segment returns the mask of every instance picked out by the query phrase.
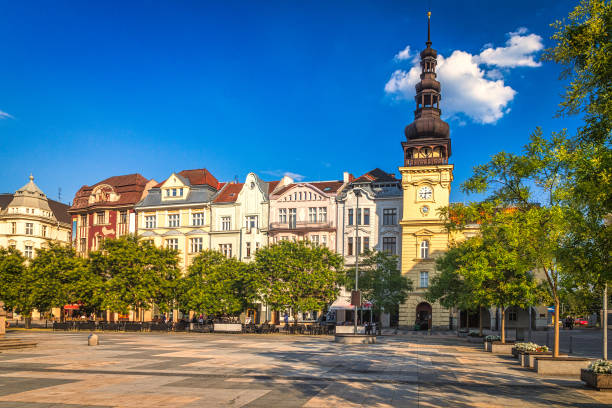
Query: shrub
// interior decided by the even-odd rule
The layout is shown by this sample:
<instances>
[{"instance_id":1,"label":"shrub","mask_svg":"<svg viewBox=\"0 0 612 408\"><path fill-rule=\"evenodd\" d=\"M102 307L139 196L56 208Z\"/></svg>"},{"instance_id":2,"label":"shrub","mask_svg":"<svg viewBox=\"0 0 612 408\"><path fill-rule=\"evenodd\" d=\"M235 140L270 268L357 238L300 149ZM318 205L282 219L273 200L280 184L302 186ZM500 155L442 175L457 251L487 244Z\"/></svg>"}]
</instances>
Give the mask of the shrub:
<instances>
[{"instance_id":1,"label":"shrub","mask_svg":"<svg viewBox=\"0 0 612 408\"><path fill-rule=\"evenodd\" d=\"M501 337L496 335L489 335L485 337L485 341L487 342L500 341L501 339Z\"/></svg>"}]
</instances>

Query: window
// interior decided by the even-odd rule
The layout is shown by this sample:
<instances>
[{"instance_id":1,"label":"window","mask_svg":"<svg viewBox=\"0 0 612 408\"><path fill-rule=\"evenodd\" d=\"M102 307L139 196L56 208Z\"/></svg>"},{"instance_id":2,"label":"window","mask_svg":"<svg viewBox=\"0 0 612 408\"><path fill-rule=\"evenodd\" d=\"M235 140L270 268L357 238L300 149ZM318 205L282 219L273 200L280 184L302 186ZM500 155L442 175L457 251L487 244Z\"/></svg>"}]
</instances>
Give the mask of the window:
<instances>
[{"instance_id":1,"label":"window","mask_svg":"<svg viewBox=\"0 0 612 408\"><path fill-rule=\"evenodd\" d=\"M175 197L177 196L177 190L178 189L174 188L172 190L172 196Z\"/></svg>"},{"instance_id":2,"label":"window","mask_svg":"<svg viewBox=\"0 0 612 408\"><path fill-rule=\"evenodd\" d=\"M385 252L391 254L396 254L396 237L383 237L383 252Z\"/></svg>"},{"instance_id":3,"label":"window","mask_svg":"<svg viewBox=\"0 0 612 408\"><path fill-rule=\"evenodd\" d=\"M420 247L420 257L423 259L428 259L429 257L429 242L425 240L421 242Z\"/></svg>"},{"instance_id":4,"label":"window","mask_svg":"<svg viewBox=\"0 0 612 408\"><path fill-rule=\"evenodd\" d=\"M364 208L364 225L370 225L370 209L366 208L365 210Z\"/></svg>"},{"instance_id":5,"label":"window","mask_svg":"<svg viewBox=\"0 0 612 408\"><path fill-rule=\"evenodd\" d=\"M348 239L348 251L347 251L349 256L352 256L353 254L353 239L354 238L350 237Z\"/></svg>"},{"instance_id":6,"label":"window","mask_svg":"<svg viewBox=\"0 0 612 408\"><path fill-rule=\"evenodd\" d=\"M383 225L396 225L396 220L397 210L394 208L389 208L387 209L383 209Z\"/></svg>"},{"instance_id":7,"label":"window","mask_svg":"<svg viewBox=\"0 0 612 408\"><path fill-rule=\"evenodd\" d=\"M320 207L319 210L319 216L318 216L320 224L321 223L326 223L327 221L327 207Z\"/></svg>"},{"instance_id":8,"label":"window","mask_svg":"<svg viewBox=\"0 0 612 408\"><path fill-rule=\"evenodd\" d=\"M84 251L85 253L87 248L86 245L86 238L81 238L80 241L80 252L84 253Z\"/></svg>"},{"instance_id":9,"label":"window","mask_svg":"<svg viewBox=\"0 0 612 408\"><path fill-rule=\"evenodd\" d=\"M16 234L17 232L17 224L16 222L12 222L11 225L12 234Z\"/></svg>"},{"instance_id":10,"label":"window","mask_svg":"<svg viewBox=\"0 0 612 408\"><path fill-rule=\"evenodd\" d=\"M316 245L320 244L319 243L319 237L318 235L314 235L310 237L311 242Z\"/></svg>"},{"instance_id":11,"label":"window","mask_svg":"<svg viewBox=\"0 0 612 408\"><path fill-rule=\"evenodd\" d=\"M246 244L246 256L248 259L251 255L251 244L252 243L248 242Z\"/></svg>"},{"instance_id":12,"label":"window","mask_svg":"<svg viewBox=\"0 0 612 408\"><path fill-rule=\"evenodd\" d=\"M249 229L253 229L257 228L257 216L247 216L246 219L246 228Z\"/></svg>"},{"instance_id":13,"label":"window","mask_svg":"<svg viewBox=\"0 0 612 408\"><path fill-rule=\"evenodd\" d=\"M425 271L421 271L423 272L420 272L420 288L426 288L428 287L429 273Z\"/></svg>"},{"instance_id":14,"label":"window","mask_svg":"<svg viewBox=\"0 0 612 408\"><path fill-rule=\"evenodd\" d=\"M86 226L87 224L87 216L88 215L84 214L80 216L80 220L81 226Z\"/></svg>"},{"instance_id":15,"label":"window","mask_svg":"<svg viewBox=\"0 0 612 408\"><path fill-rule=\"evenodd\" d=\"M257 241L255 249L256 253L258 251L260 247L260 243L258 242Z\"/></svg>"},{"instance_id":16,"label":"window","mask_svg":"<svg viewBox=\"0 0 612 408\"><path fill-rule=\"evenodd\" d=\"M321 235L321 245L323 246L327 246L327 236L325 235Z\"/></svg>"},{"instance_id":17,"label":"window","mask_svg":"<svg viewBox=\"0 0 612 408\"><path fill-rule=\"evenodd\" d=\"M203 238L199 237L201 238L194 238L190 239L190 252L193 253L197 253L202 251L203 247Z\"/></svg>"},{"instance_id":18,"label":"window","mask_svg":"<svg viewBox=\"0 0 612 408\"><path fill-rule=\"evenodd\" d=\"M353 209L349 209L348 212L348 225L353 225Z\"/></svg>"},{"instance_id":19,"label":"window","mask_svg":"<svg viewBox=\"0 0 612 408\"><path fill-rule=\"evenodd\" d=\"M98 225L105 224L105 212L100 212L96 213L96 222Z\"/></svg>"},{"instance_id":20,"label":"window","mask_svg":"<svg viewBox=\"0 0 612 408\"><path fill-rule=\"evenodd\" d=\"M47 226L44 226L43 224L41 234L44 237L48 236L47 235Z\"/></svg>"},{"instance_id":21,"label":"window","mask_svg":"<svg viewBox=\"0 0 612 408\"><path fill-rule=\"evenodd\" d=\"M317 221L317 208L315 207L310 207L309 210L309 222L314 223L318 222Z\"/></svg>"},{"instance_id":22,"label":"window","mask_svg":"<svg viewBox=\"0 0 612 408\"><path fill-rule=\"evenodd\" d=\"M155 228L156 226L156 217L155 215L151 215L149 216L145 216L145 228Z\"/></svg>"},{"instance_id":23,"label":"window","mask_svg":"<svg viewBox=\"0 0 612 408\"><path fill-rule=\"evenodd\" d=\"M168 227L179 227L180 225L180 214L169 214L168 217Z\"/></svg>"},{"instance_id":24,"label":"window","mask_svg":"<svg viewBox=\"0 0 612 408\"><path fill-rule=\"evenodd\" d=\"M287 223L287 209L279 209L279 223L283 224Z\"/></svg>"},{"instance_id":25,"label":"window","mask_svg":"<svg viewBox=\"0 0 612 408\"><path fill-rule=\"evenodd\" d=\"M25 231L26 235L33 235L33 223L26 223Z\"/></svg>"},{"instance_id":26,"label":"window","mask_svg":"<svg viewBox=\"0 0 612 408\"><path fill-rule=\"evenodd\" d=\"M295 208L291 208L290 210L289 208L289 228L296 228L297 221L296 210Z\"/></svg>"},{"instance_id":27,"label":"window","mask_svg":"<svg viewBox=\"0 0 612 408\"><path fill-rule=\"evenodd\" d=\"M220 244L220 251L228 258L232 256L232 245L230 244Z\"/></svg>"},{"instance_id":28,"label":"window","mask_svg":"<svg viewBox=\"0 0 612 408\"><path fill-rule=\"evenodd\" d=\"M179 196L181 196L182 198L183 194L183 188L178 189L179 191Z\"/></svg>"},{"instance_id":29,"label":"window","mask_svg":"<svg viewBox=\"0 0 612 408\"><path fill-rule=\"evenodd\" d=\"M369 242L369 237L364 237L363 240L363 252L369 251L370 247Z\"/></svg>"},{"instance_id":30,"label":"window","mask_svg":"<svg viewBox=\"0 0 612 408\"><path fill-rule=\"evenodd\" d=\"M171 193L171 191L172 190L168 189L166 191L166 197L170 197Z\"/></svg>"},{"instance_id":31,"label":"window","mask_svg":"<svg viewBox=\"0 0 612 408\"><path fill-rule=\"evenodd\" d=\"M200 212L196 213L192 213L192 225L195 226L200 226L204 225L204 214L203 212Z\"/></svg>"},{"instance_id":32,"label":"window","mask_svg":"<svg viewBox=\"0 0 612 408\"><path fill-rule=\"evenodd\" d=\"M227 216L223 217L221 217L222 230L227 231L231 230L231 217Z\"/></svg>"},{"instance_id":33,"label":"window","mask_svg":"<svg viewBox=\"0 0 612 408\"><path fill-rule=\"evenodd\" d=\"M357 209L356 225L361 225L362 217L361 218L362 211L361 207L360 209Z\"/></svg>"},{"instance_id":34,"label":"window","mask_svg":"<svg viewBox=\"0 0 612 408\"><path fill-rule=\"evenodd\" d=\"M508 320L511 321L517 321L518 319L518 317L517 310L513 308L508 310Z\"/></svg>"},{"instance_id":35,"label":"window","mask_svg":"<svg viewBox=\"0 0 612 408\"><path fill-rule=\"evenodd\" d=\"M119 216L119 223L123 224L127 224L128 215L126 210L122 210L124 211L120 211Z\"/></svg>"},{"instance_id":36,"label":"window","mask_svg":"<svg viewBox=\"0 0 612 408\"><path fill-rule=\"evenodd\" d=\"M31 259L33 256L33 247L31 246L26 245L25 248L25 253L24 253L26 258Z\"/></svg>"},{"instance_id":37,"label":"window","mask_svg":"<svg viewBox=\"0 0 612 408\"><path fill-rule=\"evenodd\" d=\"M177 238L173 238L171 239L166 239L166 247L167 249L178 250L178 240Z\"/></svg>"}]
</instances>

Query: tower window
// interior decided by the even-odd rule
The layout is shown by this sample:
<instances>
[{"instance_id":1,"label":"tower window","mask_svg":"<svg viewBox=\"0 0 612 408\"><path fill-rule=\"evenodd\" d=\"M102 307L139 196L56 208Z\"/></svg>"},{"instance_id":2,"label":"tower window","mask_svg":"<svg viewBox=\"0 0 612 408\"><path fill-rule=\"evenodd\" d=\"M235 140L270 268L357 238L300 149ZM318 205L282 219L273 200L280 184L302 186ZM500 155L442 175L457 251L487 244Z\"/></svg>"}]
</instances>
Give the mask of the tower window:
<instances>
[{"instance_id":1,"label":"tower window","mask_svg":"<svg viewBox=\"0 0 612 408\"><path fill-rule=\"evenodd\" d=\"M423 259L428 259L429 257L429 242L426 240L425 240L421 242L420 247L420 257Z\"/></svg>"}]
</instances>

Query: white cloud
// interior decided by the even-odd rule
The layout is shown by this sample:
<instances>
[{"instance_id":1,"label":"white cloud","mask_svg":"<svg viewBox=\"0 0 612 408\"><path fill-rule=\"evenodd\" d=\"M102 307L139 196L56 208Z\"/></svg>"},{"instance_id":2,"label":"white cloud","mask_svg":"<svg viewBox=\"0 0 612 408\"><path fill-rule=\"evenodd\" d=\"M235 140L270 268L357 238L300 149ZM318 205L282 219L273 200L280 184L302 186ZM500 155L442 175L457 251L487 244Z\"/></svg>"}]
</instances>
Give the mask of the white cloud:
<instances>
[{"instance_id":1,"label":"white cloud","mask_svg":"<svg viewBox=\"0 0 612 408\"><path fill-rule=\"evenodd\" d=\"M400 51L395 55L394 59L398 61L405 60L409 59L411 55L410 48L410 47L408 44L404 49Z\"/></svg>"},{"instance_id":2,"label":"white cloud","mask_svg":"<svg viewBox=\"0 0 612 408\"><path fill-rule=\"evenodd\" d=\"M501 67L508 67L512 68L521 66L526 67L538 67L542 64L535 60L535 53L543 49L542 37L535 34L524 35L528 32L526 28L520 26L517 31L508 33L509 37L505 47L501 47L493 48L491 44L483 50L477 58L480 63Z\"/></svg>"},{"instance_id":3,"label":"white cloud","mask_svg":"<svg viewBox=\"0 0 612 408\"><path fill-rule=\"evenodd\" d=\"M279 177L280 178L284 176L287 176L298 182L304 180L305 176L297 173L280 170L263 170L265 171L261 171L261 173L275 177Z\"/></svg>"},{"instance_id":4,"label":"white cloud","mask_svg":"<svg viewBox=\"0 0 612 408\"><path fill-rule=\"evenodd\" d=\"M6 112L0 111L0 120L3 119L14 119L14 117Z\"/></svg>"},{"instance_id":5,"label":"white cloud","mask_svg":"<svg viewBox=\"0 0 612 408\"><path fill-rule=\"evenodd\" d=\"M509 105L517 92L504 82L503 72L497 68L504 68L504 72L517 66L536 67L541 65L534 60L535 53L543 48L541 38L534 34L526 35L526 29L520 28L515 32L511 32L505 47L494 48L489 43L478 56L457 49L447 58L439 54L437 68L438 78L442 86L441 108L445 117L451 117L464 115L478 123L491 124L496 122L510 111ZM410 68L406 70L399 69L393 72L385 87L385 92L397 99L413 100L415 93L414 85L420 80L421 68L418 60L413 60Z\"/></svg>"}]
</instances>

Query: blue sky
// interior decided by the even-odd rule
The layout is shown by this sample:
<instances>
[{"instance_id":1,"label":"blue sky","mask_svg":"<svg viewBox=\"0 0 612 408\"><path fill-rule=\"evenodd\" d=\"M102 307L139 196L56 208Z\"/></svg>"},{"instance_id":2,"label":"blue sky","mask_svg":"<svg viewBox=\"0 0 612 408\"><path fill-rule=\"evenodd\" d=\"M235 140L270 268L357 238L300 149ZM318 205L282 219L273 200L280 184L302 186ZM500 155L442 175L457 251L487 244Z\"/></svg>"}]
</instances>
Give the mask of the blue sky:
<instances>
[{"instance_id":1,"label":"blue sky","mask_svg":"<svg viewBox=\"0 0 612 408\"><path fill-rule=\"evenodd\" d=\"M27 182L30 172L49 197L56 199L59 186L62 190L62 201L70 201L80 185L95 183L109 176L137 172L159 181L182 169L207 167L220 181L242 179L252 170L265 180L274 180L288 171L309 180L341 179L343 170L358 175L377 167L396 173L402 161L403 128L413 120L413 90L410 76L414 55L425 46L427 2L391 1L142 1L119 2L46 1L20 2L1 0L0 21L0 192L12 192ZM470 200L459 191L459 183L470 175L472 167L500 150L519 151L536 125L548 132L565 128L576 130L577 118L554 118L564 84L559 78L560 66L538 62L541 48L550 46L551 22L565 16L575 5L575 1L517 1L509 2L471 1L431 1L433 46L443 56L446 73L440 72L443 113L451 128L455 174L451 201Z\"/></svg>"}]
</instances>

